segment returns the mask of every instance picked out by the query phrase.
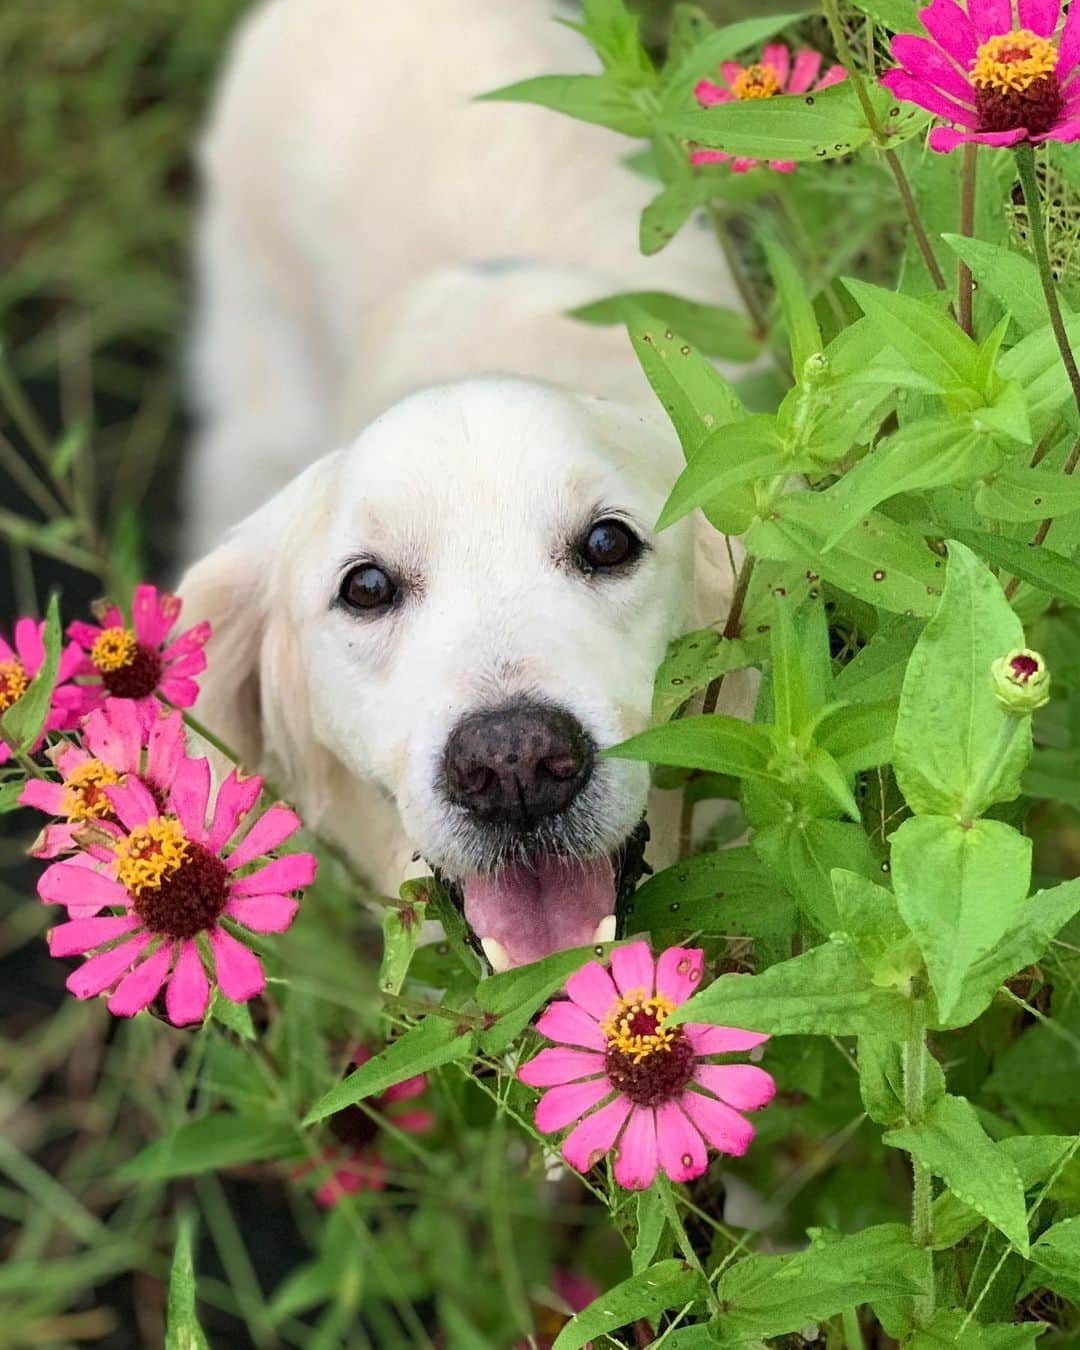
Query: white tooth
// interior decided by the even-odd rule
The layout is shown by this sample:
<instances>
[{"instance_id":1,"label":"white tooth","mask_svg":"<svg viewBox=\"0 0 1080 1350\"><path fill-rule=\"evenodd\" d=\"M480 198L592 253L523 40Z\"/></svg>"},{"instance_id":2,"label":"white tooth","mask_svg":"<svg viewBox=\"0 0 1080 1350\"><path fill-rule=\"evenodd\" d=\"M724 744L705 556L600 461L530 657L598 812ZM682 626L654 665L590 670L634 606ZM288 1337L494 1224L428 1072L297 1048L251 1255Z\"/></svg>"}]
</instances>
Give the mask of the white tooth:
<instances>
[{"instance_id":1,"label":"white tooth","mask_svg":"<svg viewBox=\"0 0 1080 1350\"><path fill-rule=\"evenodd\" d=\"M592 937L591 942L596 943L607 943L615 940L616 934L616 918L615 914L609 914L600 921Z\"/></svg>"},{"instance_id":2,"label":"white tooth","mask_svg":"<svg viewBox=\"0 0 1080 1350\"><path fill-rule=\"evenodd\" d=\"M512 965L511 959L502 944L492 938L482 938L481 943L482 949L494 973L498 973L510 969Z\"/></svg>"}]
</instances>

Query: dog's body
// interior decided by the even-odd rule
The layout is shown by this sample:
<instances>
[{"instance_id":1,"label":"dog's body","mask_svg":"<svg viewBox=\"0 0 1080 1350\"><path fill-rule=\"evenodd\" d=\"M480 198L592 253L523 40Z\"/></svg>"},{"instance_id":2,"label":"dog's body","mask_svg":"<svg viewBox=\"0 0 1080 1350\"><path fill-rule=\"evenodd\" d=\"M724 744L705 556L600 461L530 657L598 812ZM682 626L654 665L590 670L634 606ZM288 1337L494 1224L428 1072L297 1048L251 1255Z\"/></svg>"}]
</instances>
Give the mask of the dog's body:
<instances>
[{"instance_id":1,"label":"dog's body","mask_svg":"<svg viewBox=\"0 0 1080 1350\"><path fill-rule=\"evenodd\" d=\"M590 329L565 317L565 309L613 291L650 288L725 296L726 280L706 243L689 237L649 263L637 254L636 220L651 188L620 166L611 134L530 108L469 103L470 96L524 75L582 68L587 49L537 0L435 0L403 6L361 6L353 0L275 0L256 13L238 44L208 137L195 374L204 421L189 480L190 553L217 545L226 527L284 488L186 578L187 610L216 626L199 713L253 764L271 768L311 823L341 843L382 890L395 891L415 851L463 884L466 914L498 967L611 934L618 855L640 819L648 788L643 767L596 757L596 751L648 725L653 672L668 640L689 625L722 617L731 578L720 539L695 540L688 524L655 537L650 528L682 461L621 332ZM650 808L661 861L673 842L669 805Z\"/></svg>"}]
</instances>

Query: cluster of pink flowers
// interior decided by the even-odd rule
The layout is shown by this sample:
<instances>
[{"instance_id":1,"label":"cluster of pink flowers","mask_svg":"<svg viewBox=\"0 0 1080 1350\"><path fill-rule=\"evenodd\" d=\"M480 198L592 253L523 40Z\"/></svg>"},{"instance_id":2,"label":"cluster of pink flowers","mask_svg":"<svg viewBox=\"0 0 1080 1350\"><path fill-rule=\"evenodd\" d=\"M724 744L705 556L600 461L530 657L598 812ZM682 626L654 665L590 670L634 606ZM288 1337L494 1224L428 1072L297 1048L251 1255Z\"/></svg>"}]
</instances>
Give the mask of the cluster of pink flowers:
<instances>
[{"instance_id":1,"label":"cluster of pink flowers","mask_svg":"<svg viewBox=\"0 0 1080 1350\"><path fill-rule=\"evenodd\" d=\"M127 1017L153 1004L164 988L164 1013L176 1026L199 1021L206 1014L213 982L228 999L243 1003L262 991L266 980L258 956L236 933L280 933L292 923L300 892L315 876L315 858L307 852L270 857L301 827L295 812L280 803L257 810L263 780L234 769L214 791L210 762L188 753L181 711L194 703L210 630L205 622L174 636L181 601L146 584L136 588L130 627L113 604L102 607L99 624L72 623L38 748L47 732L69 732L46 752L60 777L29 777L19 800L53 818L30 851L51 862L38 881L40 899L66 907L68 917L48 934L53 956L86 958L66 984L79 999L107 993L110 1011ZM14 650L0 643L0 712L17 702L44 661L43 626L25 618L16 624Z\"/></svg>"}]
</instances>

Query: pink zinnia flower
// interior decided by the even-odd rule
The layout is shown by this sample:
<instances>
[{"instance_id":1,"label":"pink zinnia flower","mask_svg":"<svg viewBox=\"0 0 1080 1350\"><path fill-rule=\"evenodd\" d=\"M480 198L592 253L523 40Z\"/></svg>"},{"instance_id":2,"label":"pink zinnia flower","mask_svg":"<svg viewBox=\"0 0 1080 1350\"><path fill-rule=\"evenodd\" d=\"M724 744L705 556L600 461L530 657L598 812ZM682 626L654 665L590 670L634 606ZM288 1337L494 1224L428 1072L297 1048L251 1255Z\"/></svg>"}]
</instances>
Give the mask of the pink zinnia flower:
<instances>
[{"instance_id":1,"label":"pink zinnia flower","mask_svg":"<svg viewBox=\"0 0 1080 1350\"><path fill-rule=\"evenodd\" d=\"M20 803L62 819L63 823L48 825L30 850L35 857L53 858L81 847L79 836L90 825L120 835L113 806L103 789L121 785L131 776L139 777L161 807L166 803L168 790L186 753L182 713L160 714L146 727L134 701L113 698L86 718L82 730L82 746L68 740L48 753L61 774L60 782L30 777L20 797Z\"/></svg>"},{"instance_id":2,"label":"pink zinnia flower","mask_svg":"<svg viewBox=\"0 0 1080 1350\"><path fill-rule=\"evenodd\" d=\"M640 941L612 950L611 971L591 960L566 982L567 999L551 1003L537 1022L537 1030L559 1045L545 1049L519 1070L519 1078L531 1086L549 1088L536 1107L535 1122L540 1132L551 1133L578 1121L562 1143L563 1157L582 1173L615 1147L614 1175L618 1184L629 1189L647 1189L660 1168L674 1181L687 1181L706 1171L708 1146L735 1156L744 1153L755 1131L739 1112L763 1107L776 1089L770 1074L753 1065L707 1063L709 1056L753 1049L769 1038L763 1034L697 1023L668 1026L671 1012L695 991L703 970L702 950L671 947L654 960L647 943Z\"/></svg>"},{"instance_id":3,"label":"pink zinnia flower","mask_svg":"<svg viewBox=\"0 0 1080 1350\"><path fill-rule=\"evenodd\" d=\"M932 149L945 153L963 142L978 142L993 146L1011 146L1026 141L1072 141L1080 137L1080 81L1073 79L1080 56L1080 6L1071 5L1058 43L1053 40L1061 9L1060 0L1016 0L1016 27L1011 0L969 0L966 12L953 0L936 0L919 14L930 37L902 34L893 37L892 54L901 66L885 73L881 82L899 98L910 101L960 127L934 127L928 140Z\"/></svg>"},{"instance_id":4,"label":"pink zinnia flower","mask_svg":"<svg viewBox=\"0 0 1080 1350\"><path fill-rule=\"evenodd\" d=\"M844 79L846 73L841 65L831 65L822 77L818 78L823 59L820 53L811 49L800 49L792 66L789 48L783 42L766 45L760 61L747 66L725 61L720 67L725 84L718 84L706 79L700 80L693 91L702 108L734 100L770 98L779 94L799 94L828 87ZM759 165L760 160L712 149L694 149L689 157L692 164L730 161L733 172L743 173ZM796 167L795 161L769 160L769 167L778 172L792 172Z\"/></svg>"},{"instance_id":5,"label":"pink zinnia flower","mask_svg":"<svg viewBox=\"0 0 1080 1350\"><path fill-rule=\"evenodd\" d=\"M193 706L199 692L194 677L206 669L205 645L211 633L209 622L201 622L168 642L181 610L181 599L147 584L141 584L134 589L132 627L128 627L120 610L110 603L103 606L100 625L76 622L69 625L69 634L86 652L80 673L96 677L96 683L85 686L99 700L105 697L133 699L146 710L152 710L156 694L180 709Z\"/></svg>"},{"instance_id":6,"label":"pink zinnia flower","mask_svg":"<svg viewBox=\"0 0 1080 1350\"><path fill-rule=\"evenodd\" d=\"M149 1006L167 981L165 1003L168 1019L178 1026L203 1018L211 991L198 940L207 942L218 986L233 1002L245 1002L263 991L266 980L258 957L225 927L225 919L259 933L283 932L291 923L299 903L292 893L312 882L317 861L308 852L277 857L252 871L248 868L290 837L301 824L294 812L280 803L249 820L250 827L240 840L234 838L257 801L263 780L233 772L221 785L207 826L211 781L209 761L184 757L171 784L166 812L137 777L104 789L122 830L110 844L105 831L93 849L52 864L39 878L38 893L45 902L66 904L77 917L50 930L49 943L54 957L93 953L68 979L66 987L80 999L111 991L109 1011L127 1017Z\"/></svg>"},{"instance_id":7,"label":"pink zinnia flower","mask_svg":"<svg viewBox=\"0 0 1080 1350\"><path fill-rule=\"evenodd\" d=\"M316 1200L323 1206L333 1206L345 1195L364 1190L383 1190L387 1182L388 1166L378 1146L380 1121L356 1104L332 1114L327 1124L335 1142L320 1152L318 1162L331 1167L332 1173L315 1191ZM436 1121L432 1112L421 1108L393 1109L398 1103L410 1101L425 1091L428 1082L426 1074L420 1074L393 1085L372 1101L373 1110L383 1115L397 1129L417 1134L430 1130ZM370 1050L360 1046L353 1055L352 1064L358 1068L372 1057ZM309 1163L296 1170L297 1177L304 1174L319 1164Z\"/></svg>"},{"instance_id":8,"label":"pink zinnia flower","mask_svg":"<svg viewBox=\"0 0 1080 1350\"><path fill-rule=\"evenodd\" d=\"M0 636L0 714L4 713L21 698L40 669L45 659L44 631L45 623L23 617L17 620L14 629L14 648ZM81 666L82 655L76 643L70 643L61 651L57 677L41 736L32 748L36 750L42 742L45 731L69 729L77 725L84 706L84 690L70 682ZM6 742L0 741L0 764L6 762L11 752Z\"/></svg>"}]
</instances>

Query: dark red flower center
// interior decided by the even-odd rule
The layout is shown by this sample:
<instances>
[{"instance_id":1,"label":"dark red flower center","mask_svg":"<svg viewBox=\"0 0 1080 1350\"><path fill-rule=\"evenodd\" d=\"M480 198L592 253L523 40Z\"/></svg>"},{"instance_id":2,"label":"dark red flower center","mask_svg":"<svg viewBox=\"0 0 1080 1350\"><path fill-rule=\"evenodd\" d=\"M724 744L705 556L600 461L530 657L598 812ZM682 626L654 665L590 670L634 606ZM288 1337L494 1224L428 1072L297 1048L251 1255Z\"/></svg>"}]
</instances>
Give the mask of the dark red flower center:
<instances>
[{"instance_id":1,"label":"dark red flower center","mask_svg":"<svg viewBox=\"0 0 1080 1350\"><path fill-rule=\"evenodd\" d=\"M376 1138L379 1128L377 1121L357 1105L352 1105L334 1114L330 1119L329 1125L332 1135L342 1143L358 1151L370 1145Z\"/></svg>"},{"instance_id":2,"label":"dark red flower center","mask_svg":"<svg viewBox=\"0 0 1080 1350\"><path fill-rule=\"evenodd\" d=\"M980 132L1001 132L1025 129L1030 136L1044 134L1058 122L1062 108L1061 89L1056 72L1058 53L1052 42L1027 29L1020 29L993 36L979 47L970 74Z\"/></svg>"},{"instance_id":3,"label":"dark red flower center","mask_svg":"<svg viewBox=\"0 0 1080 1350\"><path fill-rule=\"evenodd\" d=\"M1026 684L1039 670L1039 663L1032 657L1023 652L1012 657L1009 662L1010 669L1017 680Z\"/></svg>"},{"instance_id":4,"label":"dark red flower center","mask_svg":"<svg viewBox=\"0 0 1080 1350\"><path fill-rule=\"evenodd\" d=\"M224 911L229 898L230 878L226 866L218 856L196 841L186 839L182 857L164 868L155 883L148 882L131 891L133 908L148 930L175 939L188 939L214 927Z\"/></svg>"},{"instance_id":5,"label":"dark red flower center","mask_svg":"<svg viewBox=\"0 0 1080 1350\"><path fill-rule=\"evenodd\" d=\"M153 694L157 688L163 669L163 663L159 650L139 643L135 649L129 664L114 669L101 671L102 682L109 695L120 698L139 699Z\"/></svg>"},{"instance_id":6,"label":"dark red flower center","mask_svg":"<svg viewBox=\"0 0 1080 1350\"><path fill-rule=\"evenodd\" d=\"M682 1093L693 1076L697 1056L681 1027L672 1028L666 1047L639 1059L615 1046L609 1046L605 1054L605 1069L612 1087L636 1105L654 1107Z\"/></svg>"}]
</instances>

